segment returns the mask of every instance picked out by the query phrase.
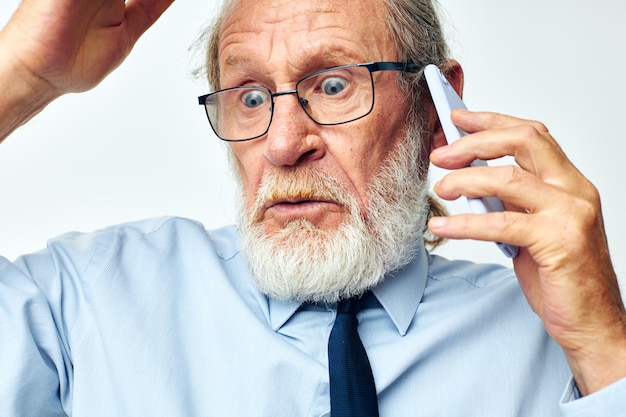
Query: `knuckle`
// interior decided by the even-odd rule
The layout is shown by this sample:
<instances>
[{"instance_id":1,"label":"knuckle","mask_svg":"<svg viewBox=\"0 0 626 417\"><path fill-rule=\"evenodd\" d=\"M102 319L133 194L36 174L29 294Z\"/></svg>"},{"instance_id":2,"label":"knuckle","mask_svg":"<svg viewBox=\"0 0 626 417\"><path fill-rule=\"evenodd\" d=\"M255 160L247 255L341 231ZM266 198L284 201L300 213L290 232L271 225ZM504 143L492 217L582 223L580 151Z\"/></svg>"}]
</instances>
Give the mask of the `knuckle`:
<instances>
[{"instance_id":1,"label":"knuckle","mask_svg":"<svg viewBox=\"0 0 626 417\"><path fill-rule=\"evenodd\" d=\"M548 133L549 131L547 127L544 123L537 121L531 121L531 126L541 135Z\"/></svg>"},{"instance_id":2,"label":"knuckle","mask_svg":"<svg viewBox=\"0 0 626 417\"><path fill-rule=\"evenodd\" d=\"M513 186L521 182L526 175L525 171L523 171L520 167L513 165L505 165L507 166L502 166L501 171L501 181L507 186Z\"/></svg>"},{"instance_id":3,"label":"knuckle","mask_svg":"<svg viewBox=\"0 0 626 417\"><path fill-rule=\"evenodd\" d=\"M599 191L593 184L589 183L588 182L587 193L586 192L588 201L592 203L594 206L599 208L601 205L601 199Z\"/></svg>"},{"instance_id":4,"label":"knuckle","mask_svg":"<svg viewBox=\"0 0 626 417\"><path fill-rule=\"evenodd\" d=\"M596 227L600 221L600 213L599 204L595 201L583 198L576 198L572 204L572 213L575 213L576 223L575 229L579 231L579 233L584 233L583 231L589 230Z\"/></svg>"},{"instance_id":5,"label":"knuckle","mask_svg":"<svg viewBox=\"0 0 626 417\"><path fill-rule=\"evenodd\" d=\"M527 124L520 127L521 133L521 137L525 138L525 140L531 140L536 142L538 141L542 141L544 132L543 132L534 124Z\"/></svg>"}]
</instances>

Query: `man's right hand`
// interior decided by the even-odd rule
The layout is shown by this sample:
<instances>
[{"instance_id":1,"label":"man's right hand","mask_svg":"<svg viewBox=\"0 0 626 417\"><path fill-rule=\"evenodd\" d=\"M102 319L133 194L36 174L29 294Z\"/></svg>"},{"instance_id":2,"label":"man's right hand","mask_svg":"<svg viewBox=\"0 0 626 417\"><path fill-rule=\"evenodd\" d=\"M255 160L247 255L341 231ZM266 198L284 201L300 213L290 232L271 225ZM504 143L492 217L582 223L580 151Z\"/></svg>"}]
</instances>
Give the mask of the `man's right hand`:
<instances>
[{"instance_id":1,"label":"man's right hand","mask_svg":"<svg viewBox=\"0 0 626 417\"><path fill-rule=\"evenodd\" d=\"M159 17L174 0L63 0L24 0L7 25L0 33L0 55L3 61L0 65L0 95L0 140L7 136L13 129L26 121L51 101L63 94L88 90L100 82L125 59L138 39Z\"/></svg>"}]
</instances>

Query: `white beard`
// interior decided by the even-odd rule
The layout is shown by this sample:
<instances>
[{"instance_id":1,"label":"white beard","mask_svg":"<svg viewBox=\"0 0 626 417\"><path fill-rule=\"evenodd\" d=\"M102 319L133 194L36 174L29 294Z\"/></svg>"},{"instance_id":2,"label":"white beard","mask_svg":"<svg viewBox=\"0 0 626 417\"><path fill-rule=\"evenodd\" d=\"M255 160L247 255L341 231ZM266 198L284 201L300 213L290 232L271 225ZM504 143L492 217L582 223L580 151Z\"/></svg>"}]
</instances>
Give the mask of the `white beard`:
<instances>
[{"instance_id":1,"label":"white beard","mask_svg":"<svg viewBox=\"0 0 626 417\"><path fill-rule=\"evenodd\" d=\"M361 212L354 196L349 193L333 178L322 172L306 168L277 169L264 175L251 211L247 211L242 197L239 203L240 230L243 250L258 288L268 296L287 301L333 302L359 295L383 281L386 275L405 266L414 256L420 242L428 213L426 172L420 150L421 137L417 131L410 131L378 170L368 191L369 206ZM279 232L267 236L262 221L262 208L269 195L298 197L306 194L310 198L311 191L316 197L341 203L346 208L346 218L337 228L328 230L318 228L308 220L300 219L290 222Z\"/></svg>"}]
</instances>

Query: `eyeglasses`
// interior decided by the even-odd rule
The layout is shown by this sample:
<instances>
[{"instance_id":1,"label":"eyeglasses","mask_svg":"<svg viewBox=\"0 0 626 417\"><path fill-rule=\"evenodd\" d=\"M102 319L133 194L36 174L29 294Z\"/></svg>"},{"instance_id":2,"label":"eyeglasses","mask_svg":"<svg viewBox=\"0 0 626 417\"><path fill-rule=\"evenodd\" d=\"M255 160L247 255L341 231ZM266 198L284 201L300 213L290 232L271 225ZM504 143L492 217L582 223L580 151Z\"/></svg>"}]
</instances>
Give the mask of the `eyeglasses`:
<instances>
[{"instance_id":1,"label":"eyeglasses","mask_svg":"<svg viewBox=\"0 0 626 417\"><path fill-rule=\"evenodd\" d=\"M268 131L273 117L275 97L291 94L295 94L301 107L312 120L320 125L338 125L348 123L365 117L372 111L374 104L374 87L373 72L386 70L416 72L421 69L418 65L408 62L373 62L329 68L309 75L298 81L294 89L273 93L268 88L261 86L241 86L224 89L198 97L199 104L204 106L213 131L221 140L234 142L251 140L264 136Z\"/></svg>"}]
</instances>

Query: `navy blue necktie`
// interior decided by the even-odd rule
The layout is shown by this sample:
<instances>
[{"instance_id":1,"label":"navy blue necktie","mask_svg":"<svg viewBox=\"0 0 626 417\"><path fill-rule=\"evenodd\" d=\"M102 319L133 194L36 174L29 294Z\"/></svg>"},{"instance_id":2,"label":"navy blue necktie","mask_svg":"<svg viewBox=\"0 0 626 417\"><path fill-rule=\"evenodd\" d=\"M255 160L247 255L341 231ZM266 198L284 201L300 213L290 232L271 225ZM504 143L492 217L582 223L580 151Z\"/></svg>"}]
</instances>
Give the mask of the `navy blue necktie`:
<instances>
[{"instance_id":1,"label":"navy blue necktie","mask_svg":"<svg viewBox=\"0 0 626 417\"><path fill-rule=\"evenodd\" d=\"M350 299L339 303L337 317L329 338L328 348L330 387L331 417L379 417L375 385L369 361L365 350L357 331L358 323L356 313L360 300Z\"/></svg>"}]
</instances>

